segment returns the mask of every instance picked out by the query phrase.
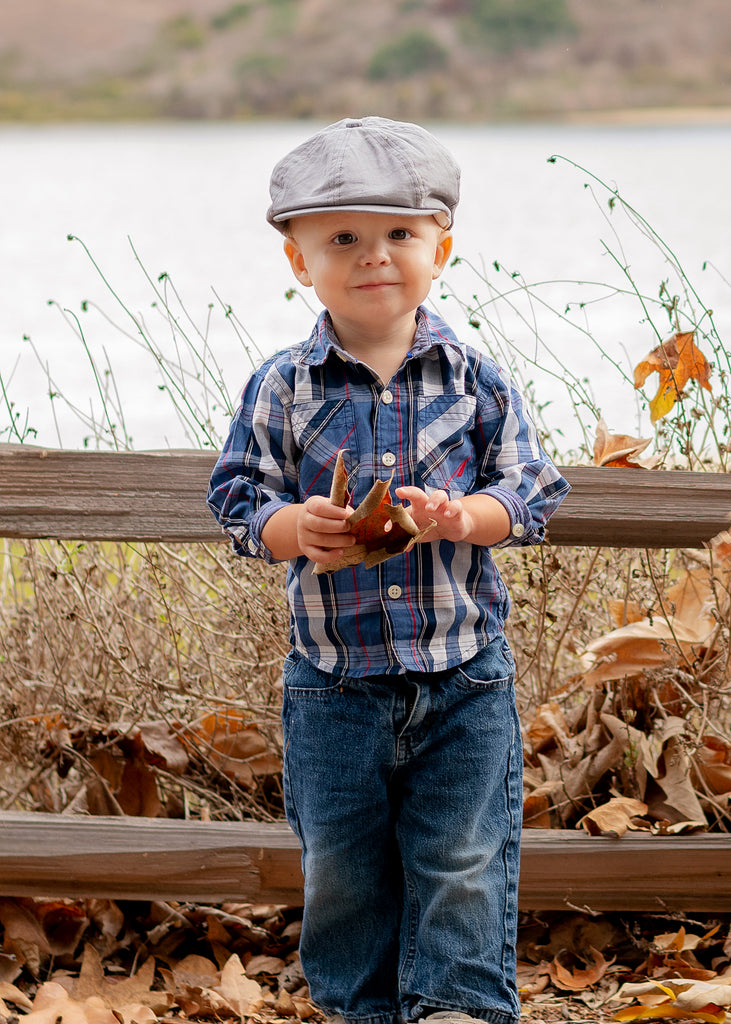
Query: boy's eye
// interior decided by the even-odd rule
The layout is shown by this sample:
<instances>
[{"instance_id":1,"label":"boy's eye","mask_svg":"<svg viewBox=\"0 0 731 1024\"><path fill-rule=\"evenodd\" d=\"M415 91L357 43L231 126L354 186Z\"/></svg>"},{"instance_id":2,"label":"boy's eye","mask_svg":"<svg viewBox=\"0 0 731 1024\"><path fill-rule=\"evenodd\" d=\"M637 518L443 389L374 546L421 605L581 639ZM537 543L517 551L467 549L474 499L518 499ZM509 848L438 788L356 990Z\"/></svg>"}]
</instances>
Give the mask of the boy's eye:
<instances>
[{"instance_id":1,"label":"boy's eye","mask_svg":"<svg viewBox=\"0 0 731 1024\"><path fill-rule=\"evenodd\" d=\"M351 244L356 240L356 236L350 232L342 232L335 236L334 241L336 245L347 245Z\"/></svg>"},{"instance_id":2,"label":"boy's eye","mask_svg":"<svg viewBox=\"0 0 731 1024\"><path fill-rule=\"evenodd\" d=\"M395 240L405 240L410 237L410 232L405 228L398 228L392 229L389 233L389 237Z\"/></svg>"}]
</instances>

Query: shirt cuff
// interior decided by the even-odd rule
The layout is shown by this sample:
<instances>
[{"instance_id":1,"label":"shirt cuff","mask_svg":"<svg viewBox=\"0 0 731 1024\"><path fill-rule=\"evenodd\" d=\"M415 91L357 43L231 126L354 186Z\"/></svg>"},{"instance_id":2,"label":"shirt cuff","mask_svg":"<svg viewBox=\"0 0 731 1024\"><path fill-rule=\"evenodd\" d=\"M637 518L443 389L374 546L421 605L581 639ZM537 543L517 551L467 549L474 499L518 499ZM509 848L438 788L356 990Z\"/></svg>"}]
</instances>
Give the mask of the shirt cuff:
<instances>
[{"instance_id":1,"label":"shirt cuff","mask_svg":"<svg viewBox=\"0 0 731 1024\"><path fill-rule=\"evenodd\" d=\"M536 543L543 540L546 531L542 525L537 525L527 504L516 492L508 488L495 486L488 488L483 492L499 501L507 511L510 521L510 533L503 541L497 543L493 547L502 547L514 545L524 545Z\"/></svg>"},{"instance_id":2,"label":"shirt cuff","mask_svg":"<svg viewBox=\"0 0 731 1024\"><path fill-rule=\"evenodd\" d=\"M226 531L232 538L236 549L241 555L260 558L268 564L275 564L286 560L274 558L271 552L263 542L261 536L263 529L270 517L284 507L288 507L292 503L276 499L264 503L250 518L247 522L237 526L229 526Z\"/></svg>"}]
</instances>

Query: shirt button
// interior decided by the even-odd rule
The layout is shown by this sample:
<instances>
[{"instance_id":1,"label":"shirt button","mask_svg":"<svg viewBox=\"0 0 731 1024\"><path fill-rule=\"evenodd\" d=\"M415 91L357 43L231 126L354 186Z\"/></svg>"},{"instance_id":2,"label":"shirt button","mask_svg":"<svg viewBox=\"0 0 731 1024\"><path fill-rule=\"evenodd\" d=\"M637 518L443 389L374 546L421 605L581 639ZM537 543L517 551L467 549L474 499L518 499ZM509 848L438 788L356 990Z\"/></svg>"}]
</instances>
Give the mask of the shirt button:
<instances>
[{"instance_id":1,"label":"shirt button","mask_svg":"<svg viewBox=\"0 0 731 1024\"><path fill-rule=\"evenodd\" d=\"M385 404L391 404L393 400L393 394L390 390L386 389L382 392L381 401Z\"/></svg>"},{"instance_id":2,"label":"shirt button","mask_svg":"<svg viewBox=\"0 0 731 1024\"><path fill-rule=\"evenodd\" d=\"M387 593L390 598L396 599L400 597L402 593L402 589L397 585L391 585L388 589Z\"/></svg>"},{"instance_id":3,"label":"shirt button","mask_svg":"<svg viewBox=\"0 0 731 1024\"><path fill-rule=\"evenodd\" d=\"M257 554L259 549L257 543L253 539L249 539L247 546L249 550L253 554Z\"/></svg>"},{"instance_id":4,"label":"shirt button","mask_svg":"<svg viewBox=\"0 0 731 1024\"><path fill-rule=\"evenodd\" d=\"M521 538L525 532L525 526L519 522L514 524L511 531L513 536L517 538Z\"/></svg>"},{"instance_id":5,"label":"shirt button","mask_svg":"<svg viewBox=\"0 0 731 1024\"><path fill-rule=\"evenodd\" d=\"M392 452L386 452L382 457L382 462L384 466L390 467L394 466L396 462L396 455Z\"/></svg>"}]
</instances>

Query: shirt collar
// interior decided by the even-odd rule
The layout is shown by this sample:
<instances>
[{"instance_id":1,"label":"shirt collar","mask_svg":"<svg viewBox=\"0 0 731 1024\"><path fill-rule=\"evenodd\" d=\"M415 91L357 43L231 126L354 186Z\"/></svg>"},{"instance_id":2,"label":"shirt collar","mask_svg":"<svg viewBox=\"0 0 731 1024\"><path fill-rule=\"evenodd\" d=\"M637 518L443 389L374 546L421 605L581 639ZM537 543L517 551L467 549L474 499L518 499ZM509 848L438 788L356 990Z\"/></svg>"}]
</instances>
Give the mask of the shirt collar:
<instances>
[{"instance_id":1,"label":"shirt collar","mask_svg":"<svg viewBox=\"0 0 731 1024\"><path fill-rule=\"evenodd\" d=\"M450 346L464 353L465 347L445 321L439 316L422 305L416 310L416 328L413 345L408 355L409 358L424 356L432 350L435 356L437 348ZM302 354L302 362L307 365L322 365L332 354L344 361L354 363L358 361L342 347L334 329L328 310L323 310L319 316L308 341L304 346Z\"/></svg>"}]
</instances>

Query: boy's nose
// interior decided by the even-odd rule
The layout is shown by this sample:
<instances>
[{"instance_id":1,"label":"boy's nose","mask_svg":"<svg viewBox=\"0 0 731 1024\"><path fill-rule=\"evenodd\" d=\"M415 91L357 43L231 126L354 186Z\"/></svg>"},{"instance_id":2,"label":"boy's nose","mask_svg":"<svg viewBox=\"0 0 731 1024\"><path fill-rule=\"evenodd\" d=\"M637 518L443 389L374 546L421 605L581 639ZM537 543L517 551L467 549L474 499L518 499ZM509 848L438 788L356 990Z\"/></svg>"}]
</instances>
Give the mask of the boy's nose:
<instances>
[{"instance_id":1,"label":"boy's nose","mask_svg":"<svg viewBox=\"0 0 731 1024\"><path fill-rule=\"evenodd\" d=\"M361 262L365 265L383 265L390 262L390 257L386 246L380 244L376 244L372 246L364 248L361 255Z\"/></svg>"}]
</instances>

